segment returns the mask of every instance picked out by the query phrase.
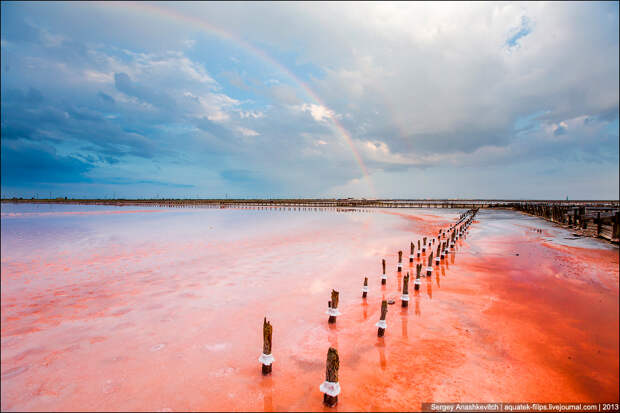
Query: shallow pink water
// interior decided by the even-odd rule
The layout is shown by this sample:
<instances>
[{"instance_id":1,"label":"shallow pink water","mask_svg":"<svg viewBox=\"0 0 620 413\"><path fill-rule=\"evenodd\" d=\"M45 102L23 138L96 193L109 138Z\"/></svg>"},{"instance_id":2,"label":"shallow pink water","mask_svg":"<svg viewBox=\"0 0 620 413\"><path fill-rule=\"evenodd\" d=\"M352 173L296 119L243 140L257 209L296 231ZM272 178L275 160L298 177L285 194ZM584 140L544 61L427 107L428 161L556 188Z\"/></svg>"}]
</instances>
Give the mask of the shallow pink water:
<instances>
[{"instance_id":1,"label":"shallow pink water","mask_svg":"<svg viewBox=\"0 0 620 413\"><path fill-rule=\"evenodd\" d=\"M516 327L543 325L547 307L522 308L524 288L514 274L552 282L562 264L566 274L588 280L580 292L600 299L603 311L618 303L617 251L597 242L574 241L598 258L571 263L561 242L532 235L531 227L543 222L514 214L497 221L488 213L459 244L459 253L426 280L407 311L399 308L400 280L396 273L397 252L400 248L408 265L409 243L449 225L461 210L391 210L367 212L207 209L148 209L71 206L15 206L2 204L2 330L2 410L323 410L318 385L324 380L325 358L328 346L338 347L341 359L341 394L337 410L416 410L421 401L498 401L513 395L540 399L539 379L523 374L529 368L540 377L555 379L553 394L569 401L576 394L588 400L597 391L617 400L617 337L618 310L599 322L610 331L597 336L595 345L585 340L582 350L569 348L579 329L538 332L540 340L554 344L542 350ZM257 359L262 350L262 319L266 315L274 327L274 370L271 377L262 377ZM593 316L567 313L562 294L548 293L559 324L586 326ZM375 326L382 296L398 300L388 311L388 328L385 339L377 340ZM327 326L326 305L332 288L340 291L340 312L336 326ZM566 347L580 355L603 350L603 355L556 369ZM598 381L575 378L590 361L604 367L611 364ZM381 258L387 258L388 287L380 288ZM360 289L364 276L369 276L369 299L363 303ZM525 263L513 254L516 247L535 257ZM497 272L490 284L488 270ZM548 229L559 238L563 231ZM481 259L489 265L478 268Z\"/></svg>"}]
</instances>

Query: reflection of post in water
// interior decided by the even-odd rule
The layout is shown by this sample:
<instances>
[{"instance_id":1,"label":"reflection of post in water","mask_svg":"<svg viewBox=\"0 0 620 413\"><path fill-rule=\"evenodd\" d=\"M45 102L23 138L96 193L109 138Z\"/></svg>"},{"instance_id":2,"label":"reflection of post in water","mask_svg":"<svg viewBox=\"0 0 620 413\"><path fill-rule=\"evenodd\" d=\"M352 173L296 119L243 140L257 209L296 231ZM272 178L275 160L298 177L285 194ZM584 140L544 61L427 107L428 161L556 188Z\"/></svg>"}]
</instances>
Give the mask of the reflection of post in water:
<instances>
[{"instance_id":1,"label":"reflection of post in water","mask_svg":"<svg viewBox=\"0 0 620 413\"><path fill-rule=\"evenodd\" d=\"M439 289L440 287L440 275L438 270L436 273L436 282Z\"/></svg>"},{"instance_id":2,"label":"reflection of post in water","mask_svg":"<svg viewBox=\"0 0 620 413\"><path fill-rule=\"evenodd\" d=\"M415 294L415 313L418 317L419 316L421 315L420 306L420 295L419 291L416 291Z\"/></svg>"},{"instance_id":3,"label":"reflection of post in water","mask_svg":"<svg viewBox=\"0 0 620 413\"><path fill-rule=\"evenodd\" d=\"M445 269L446 271L446 266L444 265L442 265L441 270L441 275L445 277L446 274Z\"/></svg>"},{"instance_id":4,"label":"reflection of post in water","mask_svg":"<svg viewBox=\"0 0 620 413\"><path fill-rule=\"evenodd\" d=\"M402 308L401 311L401 321L402 335L404 338L408 338L408 325L407 308Z\"/></svg>"},{"instance_id":5,"label":"reflection of post in water","mask_svg":"<svg viewBox=\"0 0 620 413\"><path fill-rule=\"evenodd\" d=\"M377 345L379 352L380 361L380 365L382 370L386 370L385 369L387 365L385 354L385 345L384 338L382 337L377 339L379 340L377 344Z\"/></svg>"},{"instance_id":6,"label":"reflection of post in water","mask_svg":"<svg viewBox=\"0 0 620 413\"><path fill-rule=\"evenodd\" d=\"M454 264L455 260L455 255L457 254L454 253L450 254L451 258L450 257L451 264Z\"/></svg>"},{"instance_id":7,"label":"reflection of post in water","mask_svg":"<svg viewBox=\"0 0 620 413\"><path fill-rule=\"evenodd\" d=\"M364 300L362 304L363 310L363 320L366 320L368 316L367 312L368 304L366 300Z\"/></svg>"},{"instance_id":8,"label":"reflection of post in water","mask_svg":"<svg viewBox=\"0 0 620 413\"><path fill-rule=\"evenodd\" d=\"M432 278L427 277L426 283L427 285L427 295L428 293L429 298L432 298Z\"/></svg>"},{"instance_id":9,"label":"reflection of post in water","mask_svg":"<svg viewBox=\"0 0 620 413\"><path fill-rule=\"evenodd\" d=\"M271 376L266 376L263 380L262 387L264 388L263 392L264 410L266 412L270 412L274 411L273 402L273 380Z\"/></svg>"}]
</instances>

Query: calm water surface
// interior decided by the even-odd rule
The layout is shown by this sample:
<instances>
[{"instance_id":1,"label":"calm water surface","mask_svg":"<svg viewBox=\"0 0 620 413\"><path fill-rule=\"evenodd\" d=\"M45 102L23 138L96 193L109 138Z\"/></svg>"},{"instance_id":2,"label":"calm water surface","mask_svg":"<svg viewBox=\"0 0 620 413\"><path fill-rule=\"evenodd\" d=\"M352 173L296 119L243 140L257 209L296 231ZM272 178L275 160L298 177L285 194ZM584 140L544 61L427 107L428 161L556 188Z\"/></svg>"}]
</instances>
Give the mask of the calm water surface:
<instances>
[{"instance_id":1,"label":"calm water surface","mask_svg":"<svg viewBox=\"0 0 620 413\"><path fill-rule=\"evenodd\" d=\"M401 277L396 273L397 251L401 249L408 267L409 243L447 227L463 210L435 209L397 209L345 212L330 210L161 208L64 205L2 204L1 230L2 366L2 410L322 410L319 384L324 380L325 356L329 346L338 347L341 359L341 410L416 410L424 400L499 401L512 394L533 400L552 393L552 400L595 399L597 394L617 400L618 334L618 249L596 240L573 239L569 232L537 219L510 212L481 211L466 240L460 240L456 253L426 278L407 311L400 308ZM262 350L262 318L266 315L274 326L274 373L263 379L257 359ZM388 312L388 331L384 340L377 339L375 323L379 318L380 300L385 297L398 301ZM325 312L332 287L340 291L340 315L336 326L328 326ZM388 262L388 286L380 288L381 257ZM360 300L363 277L369 276L369 300ZM551 309L558 329L543 329ZM544 393L537 386L550 380L554 385ZM594 337L584 336L583 328L597 329ZM576 311L564 308L569 294ZM600 310L608 313L591 324ZM604 371L590 374L592 364ZM530 335L518 332L528 327Z\"/></svg>"}]
</instances>

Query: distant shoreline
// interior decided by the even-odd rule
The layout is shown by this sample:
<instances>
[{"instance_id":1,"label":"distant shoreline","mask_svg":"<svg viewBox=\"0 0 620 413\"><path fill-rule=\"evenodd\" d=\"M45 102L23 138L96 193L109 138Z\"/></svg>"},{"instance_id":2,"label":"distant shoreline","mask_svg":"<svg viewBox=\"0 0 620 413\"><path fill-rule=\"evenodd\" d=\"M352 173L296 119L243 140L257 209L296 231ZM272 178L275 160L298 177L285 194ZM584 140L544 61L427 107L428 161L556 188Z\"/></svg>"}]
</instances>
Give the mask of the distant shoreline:
<instances>
[{"instance_id":1,"label":"distant shoreline","mask_svg":"<svg viewBox=\"0 0 620 413\"><path fill-rule=\"evenodd\" d=\"M575 206L620 207L620 200L557 200L549 199L545 200L489 199L397 199L313 198L243 199L197 198L183 198L109 199L102 198L98 199L90 198L80 199L79 198L1 198L0 203L43 203L66 204L117 205L160 205L164 204L185 205L246 205L267 206L271 205L284 206L331 206L354 207L380 207L384 208L397 207L414 207L418 206L444 208L468 208L472 206L481 208L512 207L521 204L551 204L561 206Z\"/></svg>"}]
</instances>

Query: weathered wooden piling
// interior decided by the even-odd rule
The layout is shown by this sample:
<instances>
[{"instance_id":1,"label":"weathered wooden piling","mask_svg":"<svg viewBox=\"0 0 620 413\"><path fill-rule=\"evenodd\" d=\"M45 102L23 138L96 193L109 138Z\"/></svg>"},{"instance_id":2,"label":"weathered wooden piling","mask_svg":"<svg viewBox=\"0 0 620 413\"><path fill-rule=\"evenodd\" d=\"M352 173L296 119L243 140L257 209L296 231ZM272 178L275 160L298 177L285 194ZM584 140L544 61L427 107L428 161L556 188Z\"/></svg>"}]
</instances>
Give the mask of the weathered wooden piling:
<instances>
[{"instance_id":1,"label":"weathered wooden piling","mask_svg":"<svg viewBox=\"0 0 620 413\"><path fill-rule=\"evenodd\" d=\"M409 262L412 263L413 263L414 259L414 255L415 247L413 242L411 242L410 245L410 251Z\"/></svg>"},{"instance_id":2,"label":"weathered wooden piling","mask_svg":"<svg viewBox=\"0 0 620 413\"><path fill-rule=\"evenodd\" d=\"M416 291L419 290L421 282L420 278L422 266L422 264L417 264L416 267L416 278L414 284L414 288Z\"/></svg>"},{"instance_id":3,"label":"weathered wooden piling","mask_svg":"<svg viewBox=\"0 0 620 413\"><path fill-rule=\"evenodd\" d=\"M328 323L332 324L336 322L336 317L342 314L337 310L339 299L339 292L335 290L332 289L331 296L331 301L327 302L329 307L327 313L329 316Z\"/></svg>"},{"instance_id":4,"label":"weathered wooden piling","mask_svg":"<svg viewBox=\"0 0 620 413\"><path fill-rule=\"evenodd\" d=\"M384 285L385 285L387 280L386 269L386 263L385 259L382 259L382 269L381 284Z\"/></svg>"},{"instance_id":5,"label":"weathered wooden piling","mask_svg":"<svg viewBox=\"0 0 620 413\"><path fill-rule=\"evenodd\" d=\"M417 292L420 288L420 284L422 283L420 280L420 272L422 272L422 264L418 264L415 268L416 270L415 281L413 284L414 291L415 289Z\"/></svg>"},{"instance_id":6,"label":"weathered wooden piling","mask_svg":"<svg viewBox=\"0 0 620 413\"><path fill-rule=\"evenodd\" d=\"M439 242L438 242L435 259L435 265L438 266L439 266L440 262L441 246L441 243Z\"/></svg>"},{"instance_id":7,"label":"weathered wooden piling","mask_svg":"<svg viewBox=\"0 0 620 413\"><path fill-rule=\"evenodd\" d=\"M420 258L421 250L421 243L419 239L418 238L417 245L418 243L417 258Z\"/></svg>"},{"instance_id":8,"label":"weathered wooden piling","mask_svg":"<svg viewBox=\"0 0 620 413\"><path fill-rule=\"evenodd\" d=\"M401 306L404 307L408 307L409 297L408 292L409 272L407 272L407 273L403 278L403 288L401 298Z\"/></svg>"},{"instance_id":9,"label":"weathered wooden piling","mask_svg":"<svg viewBox=\"0 0 620 413\"><path fill-rule=\"evenodd\" d=\"M272 371L272 365L274 358L272 355L272 332L273 330L271 324L267 321L265 316L263 326L263 337L264 341L263 346L263 352L259 358L259 362L261 362L262 366L262 375L269 375Z\"/></svg>"},{"instance_id":10,"label":"weathered wooden piling","mask_svg":"<svg viewBox=\"0 0 620 413\"><path fill-rule=\"evenodd\" d=\"M385 330L387 326L385 321L387 312L387 305L388 305L386 300L383 300L381 306L381 314L379 322L375 323L378 328L378 336L383 338Z\"/></svg>"},{"instance_id":11,"label":"weathered wooden piling","mask_svg":"<svg viewBox=\"0 0 620 413\"><path fill-rule=\"evenodd\" d=\"M426 245L427 237L423 237L422 249L422 253L425 253L426 249Z\"/></svg>"},{"instance_id":12,"label":"weathered wooden piling","mask_svg":"<svg viewBox=\"0 0 620 413\"><path fill-rule=\"evenodd\" d=\"M368 277L365 277L362 289L362 298L366 298L367 297L368 287Z\"/></svg>"},{"instance_id":13,"label":"weathered wooden piling","mask_svg":"<svg viewBox=\"0 0 620 413\"><path fill-rule=\"evenodd\" d=\"M433 269L432 265L433 253L432 250L428 258L428 263L426 276L431 276L432 274Z\"/></svg>"},{"instance_id":14,"label":"weathered wooden piling","mask_svg":"<svg viewBox=\"0 0 620 413\"><path fill-rule=\"evenodd\" d=\"M400 272L402 271L402 251L398 251L398 256L397 271Z\"/></svg>"},{"instance_id":15,"label":"weathered wooden piling","mask_svg":"<svg viewBox=\"0 0 620 413\"><path fill-rule=\"evenodd\" d=\"M331 407L335 406L338 401L338 395L341 390L338 381L339 359L338 352L334 347L330 347L327 354L326 369L326 376L325 381L321 384L319 388L322 393L324 393L324 397L323 401L326 406Z\"/></svg>"}]
</instances>

